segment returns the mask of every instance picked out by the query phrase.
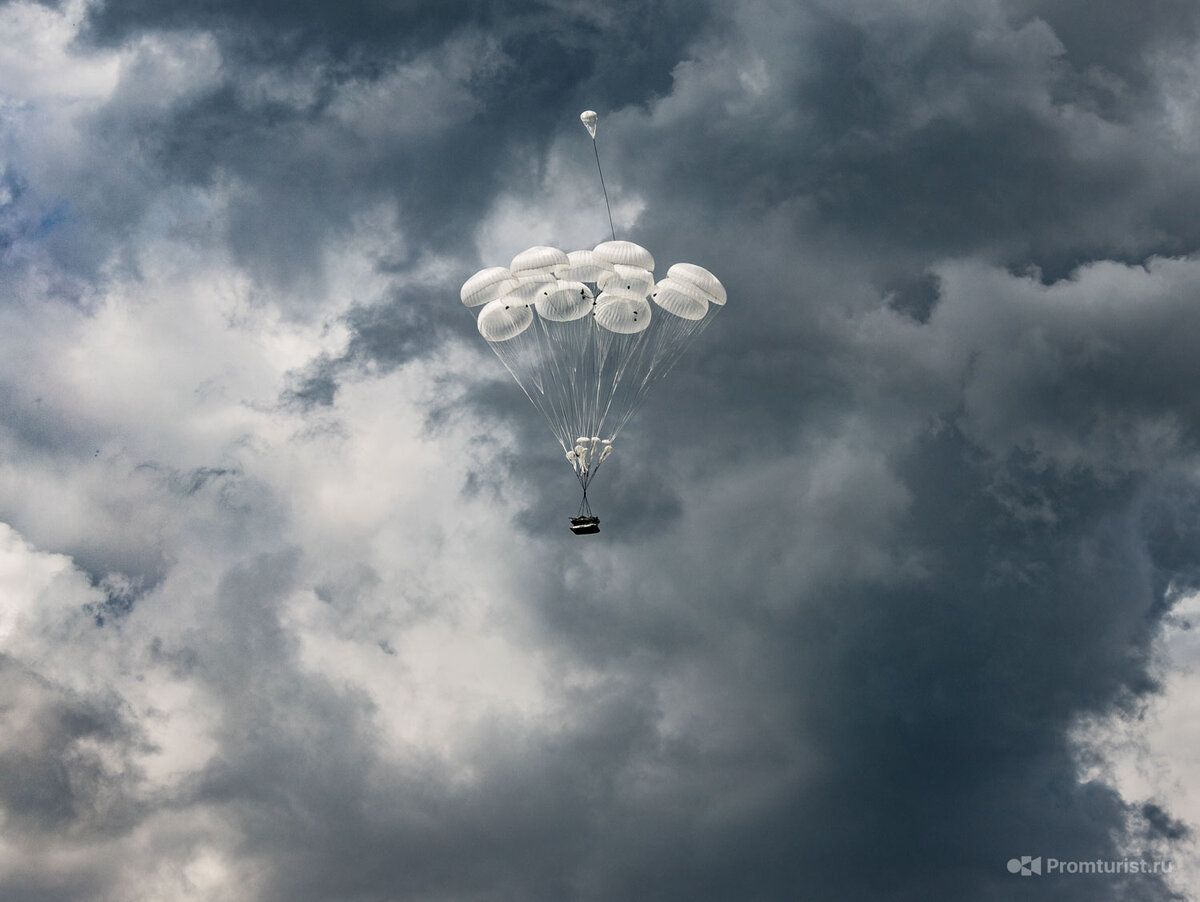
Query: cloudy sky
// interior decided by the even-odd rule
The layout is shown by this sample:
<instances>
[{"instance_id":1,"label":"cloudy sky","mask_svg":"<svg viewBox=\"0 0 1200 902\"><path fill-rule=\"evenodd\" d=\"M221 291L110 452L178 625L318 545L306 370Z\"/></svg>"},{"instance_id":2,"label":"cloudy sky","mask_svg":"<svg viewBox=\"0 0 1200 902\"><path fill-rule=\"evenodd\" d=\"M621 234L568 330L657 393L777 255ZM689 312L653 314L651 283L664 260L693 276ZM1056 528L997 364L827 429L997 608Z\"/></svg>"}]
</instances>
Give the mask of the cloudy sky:
<instances>
[{"instance_id":1,"label":"cloudy sky","mask_svg":"<svg viewBox=\"0 0 1200 902\"><path fill-rule=\"evenodd\" d=\"M213 1L0 0L0 899L4 902L385 902L684 900L1167 900L1200 895L1200 669L1200 600L1200 11L1192 0L761 0ZM566 531L578 488L547 428L479 338L457 295L464 278L535 243L586 248L608 236L591 147L577 117L595 108L616 228L667 264L686 259L719 274L730 304L632 424L591 493L605 531L583 540ZM1174 862L1172 874L1014 876L1006 863L1018 856Z\"/></svg>"}]
</instances>

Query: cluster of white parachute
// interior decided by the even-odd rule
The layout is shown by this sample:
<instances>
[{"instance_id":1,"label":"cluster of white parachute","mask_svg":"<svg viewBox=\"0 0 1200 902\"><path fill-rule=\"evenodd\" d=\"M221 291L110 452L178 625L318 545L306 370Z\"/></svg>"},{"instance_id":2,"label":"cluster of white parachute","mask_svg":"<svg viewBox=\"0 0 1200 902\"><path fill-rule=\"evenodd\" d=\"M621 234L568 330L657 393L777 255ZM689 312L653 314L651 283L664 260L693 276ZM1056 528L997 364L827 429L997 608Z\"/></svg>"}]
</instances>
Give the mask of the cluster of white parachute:
<instances>
[{"instance_id":1,"label":"cluster of white parachute","mask_svg":"<svg viewBox=\"0 0 1200 902\"><path fill-rule=\"evenodd\" d=\"M726 290L710 271L690 263L675 263L657 283L654 277L655 261L648 250L630 241L611 240L590 249L568 252L540 245L516 254L509 267L491 266L471 276L461 288L462 303L478 312L477 328L537 408L544 414L585 492L602 462L613 453L613 440L643 402L647 394L726 303Z\"/></svg>"}]
</instances>

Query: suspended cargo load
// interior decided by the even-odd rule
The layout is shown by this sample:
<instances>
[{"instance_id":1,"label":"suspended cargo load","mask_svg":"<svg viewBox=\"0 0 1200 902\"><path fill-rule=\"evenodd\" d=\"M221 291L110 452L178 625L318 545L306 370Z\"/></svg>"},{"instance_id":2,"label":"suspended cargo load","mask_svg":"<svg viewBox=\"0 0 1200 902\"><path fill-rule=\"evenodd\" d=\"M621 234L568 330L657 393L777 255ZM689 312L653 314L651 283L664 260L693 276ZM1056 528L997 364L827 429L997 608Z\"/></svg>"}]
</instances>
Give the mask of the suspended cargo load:
<instances>
[{"instance_id":1,"label":"suspended cargo load","mask_svg":"<svg viewBox=\"0 0 1200 902\"><path fill-rule=\"evenodd\" d=\"M583 516L570 518L570 528L573 533L577 535L582 535L595 534L599 532L599 518L592 516Z\"/></svg>"}]
</instances>

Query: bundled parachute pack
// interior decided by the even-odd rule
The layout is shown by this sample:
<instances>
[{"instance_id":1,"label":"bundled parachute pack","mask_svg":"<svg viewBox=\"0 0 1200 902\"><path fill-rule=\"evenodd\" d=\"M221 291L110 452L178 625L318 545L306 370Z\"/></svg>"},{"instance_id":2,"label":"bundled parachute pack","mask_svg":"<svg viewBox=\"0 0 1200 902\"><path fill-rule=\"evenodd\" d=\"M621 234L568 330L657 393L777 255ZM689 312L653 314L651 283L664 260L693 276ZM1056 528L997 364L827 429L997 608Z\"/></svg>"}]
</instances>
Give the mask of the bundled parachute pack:
<instances>
[{"instance_id":1,"label":"bundled parachute pack","mask_svg":"<svg viewBox=\"0 0 1200 902\"><path fill-rule=\"evenodd\" d=\"M648 250L632 242L613 239L589 249L567 252L548 246L531 247L515 256L508 267L492 266L473 274L461 288L461 301L477 313L477 329L533 403L546 418L584 492L578 513L570 522L575 534L598 533L599 523L587 500L587 489L603 463L613 454L617 435L642 404L651 388L665 376L688 345L702 332L726 303L726 290L710 271L692 263L676 263L667 270L666 277L655 282L655 261ZM581 116L594 140L595 113Z\"/></svg>"}]
</instances>

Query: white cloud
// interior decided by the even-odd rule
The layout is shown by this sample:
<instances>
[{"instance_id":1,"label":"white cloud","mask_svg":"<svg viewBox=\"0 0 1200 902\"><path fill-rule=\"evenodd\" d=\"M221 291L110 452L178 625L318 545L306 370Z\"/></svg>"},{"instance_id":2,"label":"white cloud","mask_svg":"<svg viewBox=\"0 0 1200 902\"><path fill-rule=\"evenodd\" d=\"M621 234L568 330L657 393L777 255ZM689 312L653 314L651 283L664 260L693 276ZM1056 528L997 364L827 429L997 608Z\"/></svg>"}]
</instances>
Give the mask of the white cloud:
<instances>
[{"instance_id":1,"label":"white cloud","mask_svg":"<svg viewBox=\"0 0 1200 902\"><path fill-rule=\"evenodd\" d=\"M8 525L0 522L0 593L6 600L0 611L0 647L8 654L20 655L22 643L29 639L29 634L37 632L45 621L60 617L64 611L77 611L85 605L101 601L101 596L72 565L68 556L40 552Z\"/></svg>"},{"instance_id":2,"label":"white cloud","mask_svg":"<svg viewBox=\"0 0 1200 902\"><path fill-rule=\"evenodd\" d=\"M32 2L6 3L0 11L0 94L10 102L57 105L106 98L114 90L119 76L120 58L116 52L82 54L72 44L80 21L91 4L88 0L72 0L59 8Z\"/></svg>"},{"instance_id":3,"label":"white cloud","mask_svg":"<svg viewBox=\"0 0 1200 902\"><path fill-rule=\"evenodd\" d=\"M1135 717L1086 718L1076 726L1075 738L1085 753L1080 773L1080 780L1102 779L1115 786L1130 804L1154 803L1194 832L1192 836L1172 847L1172 884L1186 895L1194 895L1200 884L1197 875L1200 864L1200 848L1195 833L1200 830L1200 763L1195 751L1200 745L1200 639L1195 632L1196 619L1200 613L1200 596L1193 595L1178 601L1157 644L1156 677L1161 681L1161 689Z\"/></svg>"}]
</instances>

